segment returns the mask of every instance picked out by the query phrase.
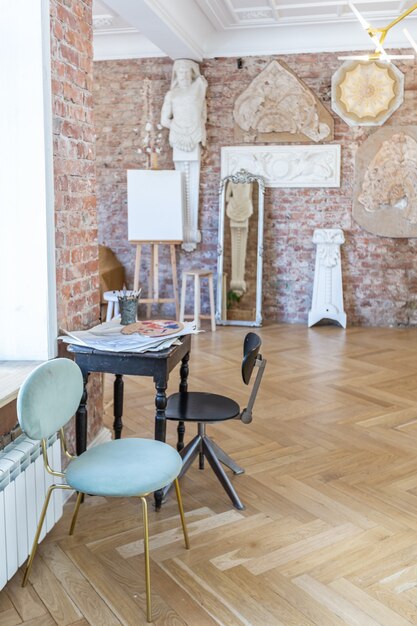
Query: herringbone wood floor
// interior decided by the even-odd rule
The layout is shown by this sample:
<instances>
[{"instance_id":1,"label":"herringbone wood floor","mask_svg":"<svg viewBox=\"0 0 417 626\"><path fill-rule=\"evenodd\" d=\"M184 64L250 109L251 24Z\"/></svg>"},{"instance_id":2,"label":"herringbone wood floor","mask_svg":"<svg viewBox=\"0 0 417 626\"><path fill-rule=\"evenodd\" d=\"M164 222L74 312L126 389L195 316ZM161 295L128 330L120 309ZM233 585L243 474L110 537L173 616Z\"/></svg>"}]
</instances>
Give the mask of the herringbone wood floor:
<instances>
[{"instance_id":1,"label":"herringbone wood floor","mask_svg":"<svg viewBox=\"0 0 417 626\"><path fill-rule=\"evenodd\" d=\"M252 425L231 422L211 428L211 434L247 471L233 480L247 510L235 511L211 472L193 467L181 481L192 546L188 553L183 547L175 502L172 496L159 513L151 512L151 564L155 624L206 626L210 624L240 625L397 626L417 624L417 330L314 328L270 325L262 329L263 351L268 363ZM0 625L26 624L30 626L55 624L132 625L145 624L142 536L138 505L132 500L88 498L83 506L74 537L67 536L72 504L67 505L64 518L42 543L27 589L20 589L21 572L0 593ZM246 393L238 374L244 328L225 328L193 338L189 388L201 388L234 396L244 404ZM150 379L125 379L125 436L153 436L153 389ZM173 372L169 389L175 390L178 376ZM175 426L171 423L169 441L175 443Z\"/></svg>"}]
</instances>

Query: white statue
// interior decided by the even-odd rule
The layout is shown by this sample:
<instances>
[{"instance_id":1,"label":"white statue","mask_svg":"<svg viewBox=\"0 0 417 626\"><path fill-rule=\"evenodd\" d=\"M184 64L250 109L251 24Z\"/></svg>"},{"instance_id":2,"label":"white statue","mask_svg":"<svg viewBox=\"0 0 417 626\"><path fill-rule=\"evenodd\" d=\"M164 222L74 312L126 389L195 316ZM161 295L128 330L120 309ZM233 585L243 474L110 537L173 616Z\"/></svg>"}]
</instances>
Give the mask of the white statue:
<instances>
[{"instance_id":1,"label":"white statue","mask_svg":"<svg viewBox=\"0 0 417 626\"><path fill-rule=\"evenodd\" d=\"M166 95L164 101L161 113L161 124L170 129L169 140L171 147L187 152L193 151L200 142L205 146L206 138L205 126L207 115L205 95L206 97L207 81L201 74L197 63L187 59L181 59L174 62L171 88Z\"/></svg>"},{"instance_id":2,"label":"white statue","mask_svg":"<svg viewBox=\"0 0 417 626\"><path fill-rule=\"evenodd\" d=\"M249 219L253 213L253 203L252 199L253 189L253 183L236 183L229 181L227 185L225 198L226 204L226 215L230 218L232 256L230 289L240 295L246 292L245 271L245 267L247 243Z\"/></svg>"},{"instance_id":3,"label":"white statue","mask_svg":"<svg viewBox=\"0 0 417 626\"><path fill-rule=\"evenodd\" d=\"M201 241L201 233L197 230L198 216L199 182L200 166L200 144L205 146L206 140L206 131L205 126L207 114L206 105L207 80L200 74L198 63L187 59L181 59L174 62L171 86L165 97L161 113L161 124L169 129L169 141L173 149L173 157L176 169L184 172L186 181L186 202L184 220L184 237L183 248L188 251L195 249L197 243Z\"/></svg>"}]
</instances>

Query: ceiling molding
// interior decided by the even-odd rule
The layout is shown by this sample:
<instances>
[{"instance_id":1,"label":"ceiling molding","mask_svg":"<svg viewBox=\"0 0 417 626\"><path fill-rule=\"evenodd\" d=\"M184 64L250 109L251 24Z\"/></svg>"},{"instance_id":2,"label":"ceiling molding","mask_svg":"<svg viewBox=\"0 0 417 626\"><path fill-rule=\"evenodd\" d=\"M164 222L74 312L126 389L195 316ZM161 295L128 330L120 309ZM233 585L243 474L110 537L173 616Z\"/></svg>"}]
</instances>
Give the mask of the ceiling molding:
<instances>
[{"instance_id":1,"label":"ceiling molding","mask_svg":"<svg viewBox=\"0 0 417 626\"><path fill-rule=\"evenodd\" d=\"M112 25L114 21L114 16L110 14L96 14L94 15L93 16L93 28L97 31L103 28L107 28L106 29Z\"/></svg>"},{"instance_id":2,"label":"ceiling molding","mask_svg":"<svg viewBox=\"0 0 417 626\"><path fill-rule=\"evenodd\" d=\"M136 31L122 31L108 34L98 33L94 33L94 61L116 60L142 58L150 58L165 57L166 55L148 39Z\"/></svg>"},{"instance_id":3,"label":"ceiling molding","mask_svg":"<svg viewBox=\"0 0 417 626\"><path fill-rule=\"evenodd\" d=\"M342 23L330 23L313 26L305 24L271 28L256 28L216 32L210 40L205 52L205 58L222 57L241 57L248 56L330 52L355 51L373 51L373 46L366 32L352 24ZM386 49L410 49L401 31L390 39ZM415 30L417 33L417 19L413 21Z\"/></svg>"},{"instance_id":4,"label":"ceiling molding","mask_svg":"<svg viewBox=\"0 0 417 626\"><path fill-rule=\"evenodd\" d=\"M224 23L237 23L238 21L234 11L229 2L225 2L224 0L211 0L210 4L207 4L206 0L196 0L198 5L202 11L206 14L208 19L215 29L224 28Z\"/></svg>"},{"instance_id":5,"label":"ceiling molding","mask_svg":"<svg viewBox=\"0 0 417 626\"><path fill-rule=\"evenodd\" d=\"M187 12L183 13L183 17L185 17L185 28L183 20L178 19L182 13L177 8L174 14L167 9L167 4L162 0L144 0L147 4L155 13L170 29L179 39L189 47L191 54L186 57L198 61L202 61L204 57L204 46L199 45L202 40L199 36L198 28L196 29ZM175 52L172 58L184 58L184 55L175 55Z\"/></svg>"},{"instance_id":6,"label":"ceiling molding","mask_svg":"<svg viewBox=\"0 0 417 626\"><path fill-rule=\"evenodd\" d=\"M373 46L367 34L348 8L346 0L250 0L147 0L95 0L97 21L113 13L115 17L113 24L95 29L95 59L130 58L152 56L168 56L173 59L189 58L200 62L203 58L330 52L373 51ZM356 4L374 27L383 26L401 12L402 0L354 0ZM386 43L386 49L410 48L400 25L390 31ZM407 17L407 26L417 40L417 12ZM241 17L248 16L249 11L252 17L250 21Z\"/></svg>"},{"instance_id":7,"label":"ceiling molding","mask_svg":"<svg viewBox=\"0 0 417 626\"><path fill-rule=\"evenodd\" d=\"M285 24L304 23L315 23L319 24L342 19L358 24L357 19L348 5L348 0L254 0L250 2L244 0L204 0L195 0L217 29L227 29L265 26L274 27ZM411 0L355 0L355 5L374 26L375 20L384 20L384 25L402 12L406 5L411 5Z\"/></svg>"}]
</instances>

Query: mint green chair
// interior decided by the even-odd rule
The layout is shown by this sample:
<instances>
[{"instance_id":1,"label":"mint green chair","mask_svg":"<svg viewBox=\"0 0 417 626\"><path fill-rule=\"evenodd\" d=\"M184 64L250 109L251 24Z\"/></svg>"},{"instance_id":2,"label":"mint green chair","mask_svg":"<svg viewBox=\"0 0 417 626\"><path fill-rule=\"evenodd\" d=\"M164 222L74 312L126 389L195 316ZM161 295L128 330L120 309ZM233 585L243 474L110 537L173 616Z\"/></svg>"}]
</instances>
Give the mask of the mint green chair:
<instances>
[{"instance_id":1,"label":"mint green chair","mask_svg":"<svg viewBox=\"0 0 417 626\"><path fill-rule=\"evenodd\" d=\"M178 480L182 465L181 457L175 449L160 441L135 438L113 440L88 450L78 457L70 455L66 447L63 428L77 410L83 391L83 380L79 366L69 359L59 358L42 364L31 373L20 388L17 401L18 418L23 431L31 438L41 441L46 471L54 476L64 480L63 484L54 484L48 489L22 583L25 587L30 572L51 495L55 489L71 489L77 491L78 495L69 533L73 533L81 502L84 494L120 497L135 496L141 499L144 527L144 545L147 615L148 622L152 621L150 574L148 517L146 496L174 481L186 548L190 548ZM64 453L71 459L64 473L56 471L49 466L47 452L47 438L59 430Z\"/></svg>"}]
</instances>

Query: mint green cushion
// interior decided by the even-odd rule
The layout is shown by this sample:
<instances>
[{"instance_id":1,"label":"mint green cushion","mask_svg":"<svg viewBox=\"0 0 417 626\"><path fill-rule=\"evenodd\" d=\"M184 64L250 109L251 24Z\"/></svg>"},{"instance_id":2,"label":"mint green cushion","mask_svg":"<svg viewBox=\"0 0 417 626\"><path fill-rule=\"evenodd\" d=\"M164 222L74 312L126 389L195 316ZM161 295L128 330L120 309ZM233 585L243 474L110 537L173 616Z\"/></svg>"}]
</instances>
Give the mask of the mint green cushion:
<instances>
[{"instance_id":1,"label":"mint green cushion","mask_svg":"<svg viewBox=\"0 0 417 626\"><path fill-rule=\"evenodd\" d=\"M88 450L75 460L71 462L66 471L66 479L68 484L77 491L93 495L112 496L129 496L142 495L159 489L170 483L178 476L182 466L182 459L176 450L167 444L159 441L148 439L129 438L115 440L99 445Z\"/></svg>"}]
</instances>

